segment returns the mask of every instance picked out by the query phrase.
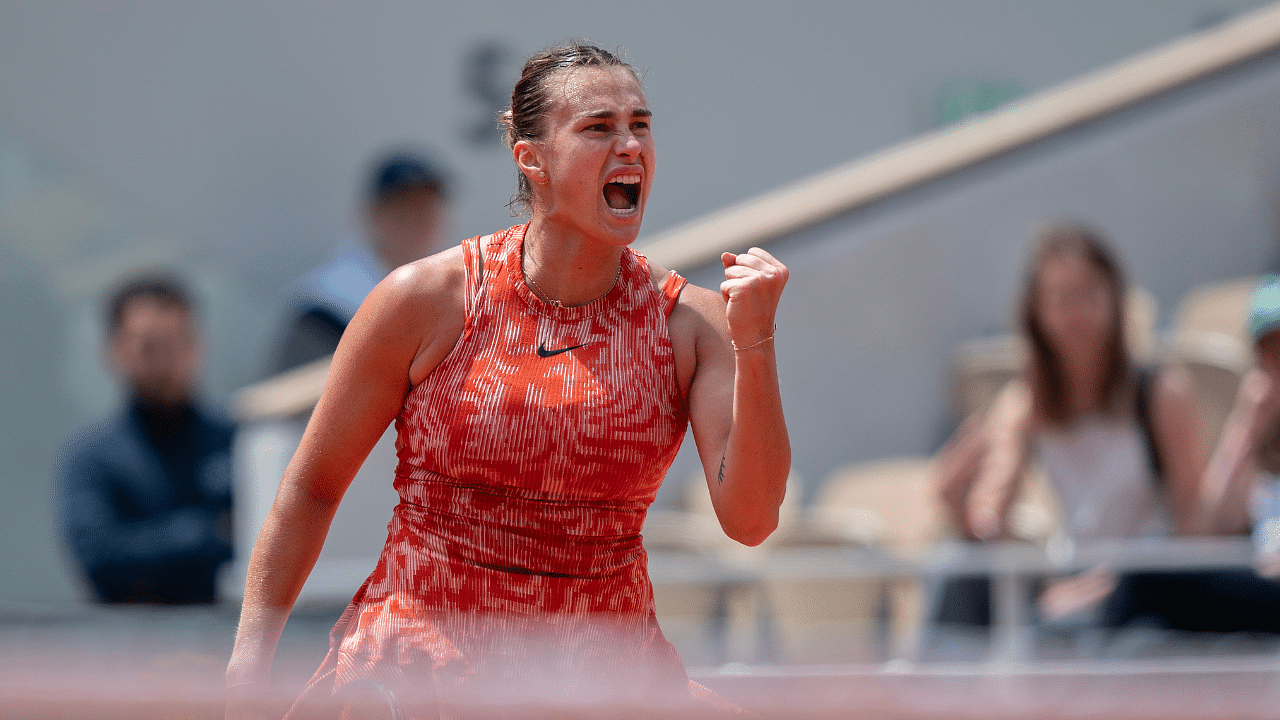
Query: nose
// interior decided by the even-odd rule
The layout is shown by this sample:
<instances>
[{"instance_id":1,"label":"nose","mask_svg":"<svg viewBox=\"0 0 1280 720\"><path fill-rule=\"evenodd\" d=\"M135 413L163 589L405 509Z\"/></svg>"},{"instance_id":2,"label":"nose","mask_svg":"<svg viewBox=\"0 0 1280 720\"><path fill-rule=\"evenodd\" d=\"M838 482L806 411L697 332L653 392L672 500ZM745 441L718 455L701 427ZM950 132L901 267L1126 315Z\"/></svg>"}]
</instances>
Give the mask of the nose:
<instances>
[{"instance_id":1,"label":"nose","mask_svg":"<svg viewBox=\"0 0 1280 720\"><path fill-rule=\"evenodd\" d=\"M636 157L641 151L641 144L638 137L634 134L630 128L624 128L619 131L619 137L615 144L615 151L620 157L632 158Z\"/></svg>"}]
</instances>

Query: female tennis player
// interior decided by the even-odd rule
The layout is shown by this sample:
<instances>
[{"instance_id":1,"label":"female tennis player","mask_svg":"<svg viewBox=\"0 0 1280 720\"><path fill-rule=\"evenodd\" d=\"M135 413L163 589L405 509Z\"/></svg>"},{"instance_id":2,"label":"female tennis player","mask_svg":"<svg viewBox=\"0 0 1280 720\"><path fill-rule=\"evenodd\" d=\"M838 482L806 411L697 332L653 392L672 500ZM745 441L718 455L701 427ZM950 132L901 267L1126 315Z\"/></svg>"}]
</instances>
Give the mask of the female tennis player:
<instances>
[{"instance_id":1,"label":"female tennis player","mask_svg":"<svg viewBox=\"0 0 1280 720\"><path fill-rule=\"evenodd\" d=\"M258 717L263 708L252 701L268 681L274 649L292 605L319 553L330 521L357 469L390 422L396 423L399 462L394 482L400 496L379 562L333 630L329 654L288 715L299 718L348 712L369 703L410 718L520 716L567 704L628 708L639 716L665 709L735 711L688 679L682 663L657 626L640 530L648 508L690 424L717 514L727 535L750 546L762 542L776 527L791 458L774 361L774 316L787 276L787 268L762 249L722 256L725 278L717 292L693 286L630 248L639 230L656 171L652 119L636 72L614 54L589 44L570 43L541 52L528 59L503 119L520 186L514 201L531 212L529 221L397 269L370 294L340 341L327 383L252 553L238 635L227 673L229 718Z\"/></svg>"}]
</instances>

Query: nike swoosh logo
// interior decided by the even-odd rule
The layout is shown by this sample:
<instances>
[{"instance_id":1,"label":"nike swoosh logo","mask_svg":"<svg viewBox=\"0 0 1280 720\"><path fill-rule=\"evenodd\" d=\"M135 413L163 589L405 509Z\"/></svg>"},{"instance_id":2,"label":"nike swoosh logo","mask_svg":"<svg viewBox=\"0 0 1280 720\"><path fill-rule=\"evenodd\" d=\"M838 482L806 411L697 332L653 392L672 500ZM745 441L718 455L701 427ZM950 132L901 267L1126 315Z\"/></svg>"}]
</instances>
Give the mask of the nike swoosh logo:
<instances>
[{"instance_id":1,"label":"nike swoosh logo","mask_svg":"<svg viewBox=\"0 0 1280 720\"><path fill-rule=\"evenodd\" d=\"M587 343L562 348L554 350L547 350L545 347L545 341L536 350L538 357L547 358L578 348L584 347Z\"/></svg>"}]
</instances>

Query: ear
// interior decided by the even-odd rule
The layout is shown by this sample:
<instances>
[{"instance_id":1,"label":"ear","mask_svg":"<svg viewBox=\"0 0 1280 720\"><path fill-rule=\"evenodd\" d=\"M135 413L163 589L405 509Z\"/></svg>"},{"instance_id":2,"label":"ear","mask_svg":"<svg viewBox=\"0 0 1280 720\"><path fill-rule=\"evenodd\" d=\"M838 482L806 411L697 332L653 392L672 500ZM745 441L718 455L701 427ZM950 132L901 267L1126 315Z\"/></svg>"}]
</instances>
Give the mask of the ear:
<instances>
[{"instance_id":1,"label":"ear","mask_svg":"<svg viewBox=\"0 0 1280 720\"><path fill-rule=\"evenodd\" d=\"M533 185L545 184L547 180L545 169L545 160L539 148L533 143L527 140L519 140L512 148L513 158L518 169L528 180Z\"/></svg>"}]
</instances>

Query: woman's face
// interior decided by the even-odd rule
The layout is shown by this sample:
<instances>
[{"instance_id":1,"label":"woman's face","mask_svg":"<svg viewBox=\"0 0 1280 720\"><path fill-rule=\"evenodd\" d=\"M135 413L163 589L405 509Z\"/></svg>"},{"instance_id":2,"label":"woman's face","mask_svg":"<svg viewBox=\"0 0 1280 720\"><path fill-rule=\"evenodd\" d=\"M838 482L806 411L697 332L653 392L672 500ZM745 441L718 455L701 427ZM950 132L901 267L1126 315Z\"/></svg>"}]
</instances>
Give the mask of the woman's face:
<instances>
[{"instance_id":1,"label":"woman's face","mask_svg":"<svg viewBox=\"0 0 1280 720\"><path fill-rule=\"evenodd\" d=\"M546 117L543 138L532 145L547 177L531 176L535 194L535 211L563 226L618 244L629 244L637 236L652 181L655 149L650 130L650 114L638 82L624 67L586 67L560 72L549 79L552 102ZM519 163L520 142L515 151Z\"/></svg>"},{"instance_id":2,"label":"woman's face","mask_svg":"<svg viewBox=\"0 0 1280 720\"><path fill-rule=\"evenodd\" d=\"M1111 333L1116 299L1103 274L1084 259L1073 255L1057 255L1046 259L1040 269L1036 301L1036 310L1050 342L1061 353L1068 356L1100 351Z\"/></svg>"}]
</instances>

